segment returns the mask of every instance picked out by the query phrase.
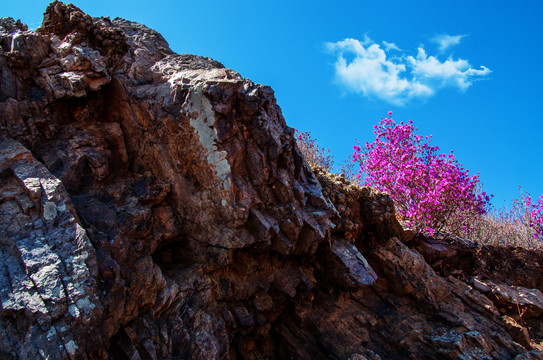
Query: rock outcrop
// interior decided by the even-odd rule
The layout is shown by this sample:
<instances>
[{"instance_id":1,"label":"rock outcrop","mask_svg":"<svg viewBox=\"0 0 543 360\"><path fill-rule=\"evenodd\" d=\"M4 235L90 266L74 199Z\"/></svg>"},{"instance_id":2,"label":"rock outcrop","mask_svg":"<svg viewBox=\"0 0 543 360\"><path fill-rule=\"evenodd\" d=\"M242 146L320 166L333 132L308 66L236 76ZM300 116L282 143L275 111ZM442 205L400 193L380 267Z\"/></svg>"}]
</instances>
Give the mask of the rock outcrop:
<instances>
[{"instance_id":1,"label":"rock outcrop","mask_svg":"<svg viewBox=\"0 0 543 360\"><path fill-rule=\"evenodd\" d=\"M145 26L121 19L93 18L75 7L55 1L47 8L42 26L34 31L8 17L0 21L0 359L436 359L541 359L543 296L541 279L499 277L488 256L479 271L465 272L449 260L464 251L475 265L479 249L419 240L406 242L388 196L349 184L345 179L309 167L301 154L269 87L256 84L209 58L173 53L161 35ZM529 255L541 262L542 254Z\"/></svg>"}]
</instances>

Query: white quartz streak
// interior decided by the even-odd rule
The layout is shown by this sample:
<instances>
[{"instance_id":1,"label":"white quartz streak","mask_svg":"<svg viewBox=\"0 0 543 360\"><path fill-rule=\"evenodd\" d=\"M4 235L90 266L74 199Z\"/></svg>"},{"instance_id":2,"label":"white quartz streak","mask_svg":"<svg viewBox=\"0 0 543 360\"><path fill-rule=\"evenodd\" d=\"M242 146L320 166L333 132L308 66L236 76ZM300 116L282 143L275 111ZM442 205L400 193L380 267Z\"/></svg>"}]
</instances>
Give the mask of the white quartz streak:
<instances>
[{"instance_id":1,"label":"white quartz streak","mask_svg":"<svg viewBox=\"0 0 543 360\"><path fill-rule=\"evenodd\" d=\"M215 127L215 114L209 101L202 91L203 84L194 87L190 91L185 109L190 119L190 124L198 134L201 143L207 151L207 161L214 167L217 176L222 182L225 190L230 190L231 186L230 173L231 175L231 169L227 159L227 151L219 151L216 145L217 139L217 131ZM196 118L191 115L195 113L199 114Z\"/></svg>"}]
</instances>

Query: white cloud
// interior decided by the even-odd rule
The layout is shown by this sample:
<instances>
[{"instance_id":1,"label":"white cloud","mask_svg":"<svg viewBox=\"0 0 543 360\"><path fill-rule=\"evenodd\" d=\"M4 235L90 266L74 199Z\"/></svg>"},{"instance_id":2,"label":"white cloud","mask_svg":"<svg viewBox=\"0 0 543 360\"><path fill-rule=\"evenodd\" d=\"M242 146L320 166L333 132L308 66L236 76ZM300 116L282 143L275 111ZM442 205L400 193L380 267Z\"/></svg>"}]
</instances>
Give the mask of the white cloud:
<instances>
[{"instance_id":1,"label":"white cloud","mask_svg":"<svg viewBox=\"0 0 543 360\"><path fill-rule=\"evenodd\" d=\"M428 87L415 81L410 81L402 77L402 73L406 71L405 65L401 63L394 63L393 61L387 60L385 51L376 44L372 44L366 47L356 39L346 39L336 43L328 43L328 48L333 51L338 53L338 57L335 65L336 75L339 81L344 84L348 88L357 92L361 92L366 96L370 97L375 96L383 99L391 103L402 105L407 100L412 97L423 96L423 97L431 95L434 92ZM344 57L345 52L356 56L349 64Z\"/></svg>"},{"instance_id":2,"label":"white cloud","mask_svg":"<svg viewBox=\"0 0 543 360\"><path fill-rule=\"evenodd\" d=\"M392 50L396 50L401 51L401 49L394 43L390 43L386 41L382 41L383 47L384 45L385 50L389 51Z\"/></svg>"},{"instance_id":3,"label":"white cloud","mask_svg":"<svg viewBox=\"0 0 543 360\"><path fill-rule=\"evenodd\" d=\"M442 53L449 49L451 47L459 44L460 42L466 35L455 35L441 34L433 37L432 40L434 42L438 45L438 50Z\"/></svg>"},{"instance_id":4,"label":"white cloud","mask_svg":"<svg viewBox=\"0 0 543 360\"><path fill-rule=\"evenodd\" d=\"M416 58L409 56L405 59L411 64L413 77L425 83L429 84L433 83L433 87L443 87L447 86L456 87L462 90L466 90L471 84L471 80L479 76L485 76L491 73L491 70L482 65L480 70L471 68L467 61L462 59L454 60L450 58L441 63L435 56L427 56L424 48L418 48L418 53Z\"/></svg>"},{"instance_id":5,"label":"white cloud","mask_svg":"<svg viewBox=\"0 0 543 360\"><path fill-rule=\"evenodd\" d=\"M404 105L413 99L425 99L434 95L436 91L444 87L455 87L461 90L465 90L471 85L473 80L487 75L492 71L484 66L479 69L473 69L467 61L462 59L454 60L450 58L442 62L434 56L428 56L423 48L419 48L417 56L387 57L387 51L396 50L397 46L393 43L383 42L385 50L365 36L364 41L350 39L326 44L329 51L336 55L335 72L337 81L349 91L361 93L367 97L381 99L396 105Z\"/></svg>"}]
</instances>

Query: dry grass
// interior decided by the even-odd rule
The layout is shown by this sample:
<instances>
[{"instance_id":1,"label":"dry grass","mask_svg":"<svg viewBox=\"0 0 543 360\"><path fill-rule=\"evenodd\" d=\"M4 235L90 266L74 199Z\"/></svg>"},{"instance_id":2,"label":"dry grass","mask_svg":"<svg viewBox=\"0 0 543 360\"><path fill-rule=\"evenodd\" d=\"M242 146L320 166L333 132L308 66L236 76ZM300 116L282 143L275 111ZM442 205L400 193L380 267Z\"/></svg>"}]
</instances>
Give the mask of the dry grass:
<instances>
[{"instance_id":1,"label":"dry grass","mask_svg":"<svg viewBox=\"0 0 543 360\"><path fill-rule=\"evenodd\" d=\"M333 166L333 160L329 150L319 146L317 140L311 138L310 132L301 132L296 129L295 134L296 141L299 148L311 167L317 166L321 167L329 172L332 172Z\"/></svg>"},{"instance_id":2,"label":"dry grass","mask_svg":"<svg viewBox=\"0 0 543 360\"><path fill-rule=\"evenodd\" d=\"M520 196L512 201L511 207L504 207L500 209L493 208L487 213L470 220L471 230L460 235L471 238L469 239L485 245L505 246L512 247L520 247L526 249L534 249L543 250L543 241L535 236L536 232L535 228L530 225L531 215L529 206L526 205L529 194L520 189Z\"/></svg>"},{"instance_id":3,"label":"dry grass","mask_svg":"<svg viewBox=\"0 0 543 360\"><path fill-rule=\"evenodd\" d=\"M483 215L477 219L472 223L472 229L470 233L463 235L477 242L486 245L519 247L527 249L536 249L543 250L543 242L535 238L535 230L529 226L528 218L524 216L518 216L512 211L505 211L501 210L491 212Z\"/></svg>"}]
</instances>

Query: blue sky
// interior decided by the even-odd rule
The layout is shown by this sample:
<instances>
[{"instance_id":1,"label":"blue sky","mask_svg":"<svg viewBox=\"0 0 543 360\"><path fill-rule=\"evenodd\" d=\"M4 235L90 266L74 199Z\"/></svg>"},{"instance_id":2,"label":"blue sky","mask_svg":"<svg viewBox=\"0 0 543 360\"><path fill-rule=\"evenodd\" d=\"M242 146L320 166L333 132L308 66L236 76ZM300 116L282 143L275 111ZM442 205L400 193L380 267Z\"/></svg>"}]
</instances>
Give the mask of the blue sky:
<instances>
[{"instance_id":1,"label":"blue sky","mask_svg":"<svg viewBox=\"0 0 543 360\"><path fill-rule=\"evenodd\" d=\"M363 143L373 140L372 126L390 110L397 121L413 120L421 135L433 135L432 144L440 147L443 153L454 150L458 161L473 173L479 171L485 190L495 196L493 203L498 207L519 194L520 185L534 196L543 194L543 164L542 155L543 115L539 107L543 102L543 2L539 1L452 1L345 1L334 5L329 1L275 1L271 2L194 0L188 1L95 0L77 1L74 4L93 16L121 17L142 23L161 32L175 52L209 56L256 82L272 86L287 122L292 127L311 132L320 145L331 149L337 164L347 158L357 140ZM0 16L19 18L33 28L39 25L48 1L3 1L0 5Z\"/></svg>"}]
</instances>

